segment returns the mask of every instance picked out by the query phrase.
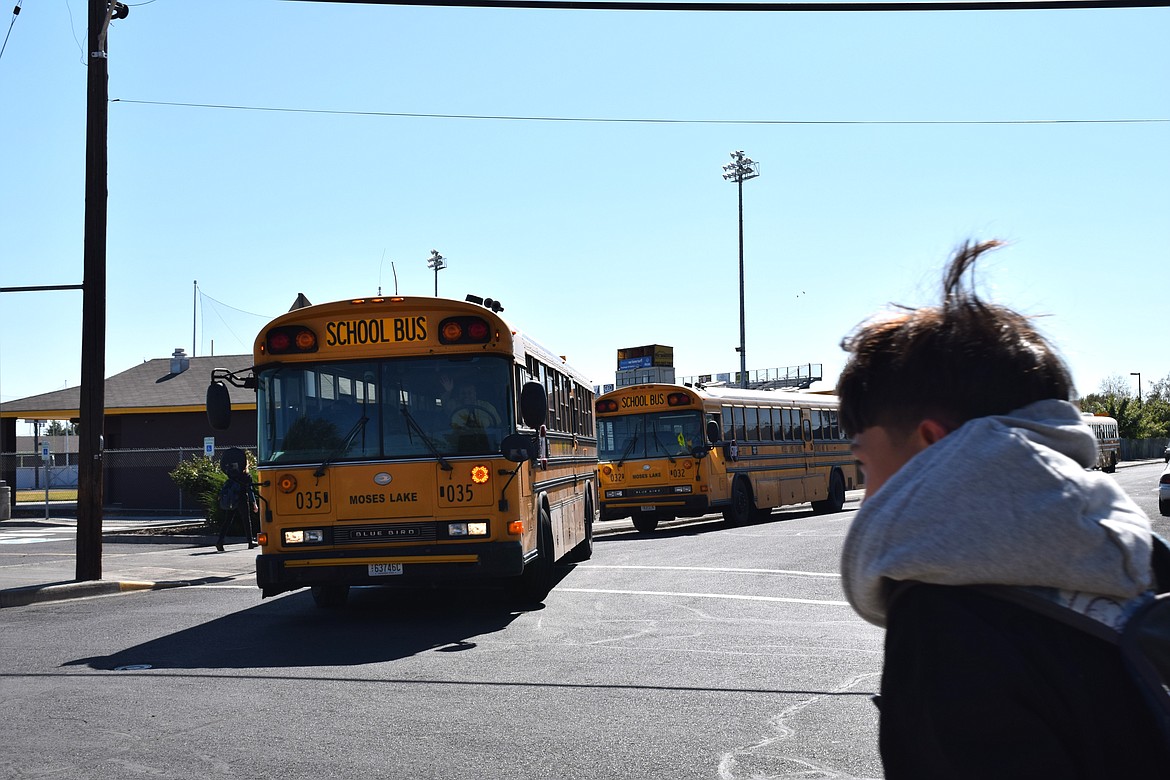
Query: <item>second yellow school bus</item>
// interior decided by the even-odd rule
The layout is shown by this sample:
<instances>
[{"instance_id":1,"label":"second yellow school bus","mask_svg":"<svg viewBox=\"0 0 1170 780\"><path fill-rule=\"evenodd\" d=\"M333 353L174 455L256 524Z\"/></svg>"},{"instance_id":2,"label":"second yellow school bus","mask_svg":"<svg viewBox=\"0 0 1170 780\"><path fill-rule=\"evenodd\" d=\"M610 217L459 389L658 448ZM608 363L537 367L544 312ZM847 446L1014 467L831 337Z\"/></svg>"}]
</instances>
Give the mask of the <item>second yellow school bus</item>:
<instances>
[{"instance_id":1,"label":"second yellow school bus","mask_svg":"<svg viewBox=\"0 0 1170 780\"><path fill-rule=\"evenodd\" d=\"M570 554L586 559L591 554L595 499L596 449L592 411L593 394L586 379L549 350L509 326L491 305L433 298L381 297L336 302L296 309L270 322L255 339L253 369L243 376L216 368L207 398L212 427L225 428L231 420L226 382L257 391L260 522L257 582L265 597L308 586L319 606L340 606L353 586L499 579L511 584L523 600L542 600L554 583L553 563Z\"/></svg>"},{"instance_id":2,"label":"second yellow school bus","mask_svg":"<svg viewBox=\"0 0 1170 780\"><path fill-rule=\"evenodd\" d=\"M810 502L816 512L838 512L845 502L845 491L859 487L860 479L848 438L838 424L836 397L805 392L761 391L719 387L703 389L669 384L647 384L620 388L598 397L596 402L601 520L630 517L638 531L653 532L661 520L720 512L733 524L767 516L774 507Z\"/></svg>"}]
</instances>

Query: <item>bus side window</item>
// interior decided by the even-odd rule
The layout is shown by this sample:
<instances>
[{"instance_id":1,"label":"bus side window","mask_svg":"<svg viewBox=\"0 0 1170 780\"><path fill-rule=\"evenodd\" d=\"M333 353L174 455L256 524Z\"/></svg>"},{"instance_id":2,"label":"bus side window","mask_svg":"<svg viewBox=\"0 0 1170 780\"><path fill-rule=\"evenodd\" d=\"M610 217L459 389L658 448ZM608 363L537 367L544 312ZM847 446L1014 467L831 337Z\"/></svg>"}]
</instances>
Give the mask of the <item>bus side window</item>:
<instances>
[{"instance_id":1,"label":"bus side window","mask_svg":"<svg viewBox=\"0 0 1170 780\"><path fill-rule=\"evenodd\" d=\"M838 418L838 414L836 410L827 410L829 431L828 432L828 438L832 440L839 440L842 438L839 427Z\"/></svg>"},{"instance_id":2,"label":"bus side window","mask_svg":"<svg viewBox=\"0 0 1170 780\"><path fill-rule=\"evenodd\" d=\"M757 441L760 439L759 430L759 409L755 407L746 407L745 414L744 439L748 441Z\"/></svg>"},{"instance_id":3,"label":"bus side window","mask_svg":"<svg viewBox=\"0 0 1170 780\"><path fill-rule=\"evenodd\" d=\"M759 412L760 416L760 440L769 441L773 439L773 435L772 416L773 410L769 408L761 408Z\"/></svg>"},{"instance_id":4,"label":"bus side window","mask_svg":"<svg viewBox=\"0 0 1170 780\"><path fill-rule=\"evenodd\" d=\"M731 440L735 438L734 424L733 422L732 407L728 406L722 406L723 440Z\"/></svg>"}]
</instances>

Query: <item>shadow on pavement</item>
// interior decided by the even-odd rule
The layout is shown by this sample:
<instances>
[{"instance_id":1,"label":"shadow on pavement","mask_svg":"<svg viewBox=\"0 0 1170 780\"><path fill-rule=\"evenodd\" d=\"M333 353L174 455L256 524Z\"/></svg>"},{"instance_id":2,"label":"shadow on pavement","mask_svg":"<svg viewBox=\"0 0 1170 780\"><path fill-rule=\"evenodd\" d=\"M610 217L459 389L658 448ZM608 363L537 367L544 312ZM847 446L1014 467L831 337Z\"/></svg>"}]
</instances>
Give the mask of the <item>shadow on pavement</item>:
<instances>
[{"instance_id":1,"label":"shadow on pavement","mask_svg":"<svg viewBox=\"0 0 1170 780\"><path fill-rule=\"evenodd\" d=\"M114 670L127 667L158 669L236 669L302 667L338 667L390 661L434 650L449 652L475 648L476 638L503 630L523 611L504 600L503 592L484 588L473 592L385 588L352 588L347 607L334 610L317 609L308 590L299 590L245 610L108 655L72 660L63 666L84 666L97 670Z\"/></svg>"}]
</instances>

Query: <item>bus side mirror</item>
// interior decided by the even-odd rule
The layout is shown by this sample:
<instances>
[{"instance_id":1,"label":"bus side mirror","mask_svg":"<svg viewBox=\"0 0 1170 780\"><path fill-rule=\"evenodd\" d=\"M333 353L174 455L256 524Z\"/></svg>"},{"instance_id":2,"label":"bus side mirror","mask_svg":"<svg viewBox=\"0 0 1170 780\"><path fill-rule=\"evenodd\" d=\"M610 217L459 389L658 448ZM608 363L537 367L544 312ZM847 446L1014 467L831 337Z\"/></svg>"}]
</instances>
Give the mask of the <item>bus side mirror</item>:
<instances>
[{"instance_id":1,"label":"bus side mirror","mask_svg":"<svg viewBox=\"0 0 1170 780\"><path fill-rule=\"evenodd\" d=\"M535 382L526 382L521 389L520 400L521 416L523 421L528 427L536 429L545 423L547 415L547 394L542 384Z\"/></svg>"},{"instance_id":2,"label":"bus side mirror","mask_svg":"<svg viewBox=\"0 0 1170 780\"><path fill-rule=\"evenodd\" d=\"M225 383L219 380L213 380L208 388L206 396L206 410L209 423L214 430L227 430L230 424L231 412L231 403L229 391Z\"/></svg>"},{"instance_id":3,"label":"bus side mirror","mask_svg":"<svg viewBox=\"0 0 1170 780\"><path fill-rule=\"evenodd\" d=\"M715 444L719 442L721 433L719 423L715 420L708 420L706 427L706 435L708 440L711 444Z\"/></svg>"},{"instance_id":4,"label":"bus side mirror","mask_svg":"<svg viewBox=\"0 0 1170 780\"><path fill-rule=\"evenodd\" d=\"M510 434L503 439L501 446L501 453L508 461L516 463L523 463L529 460L535 459L537 445L533 437L522 434Z\"/></svg>"}]
</instances>

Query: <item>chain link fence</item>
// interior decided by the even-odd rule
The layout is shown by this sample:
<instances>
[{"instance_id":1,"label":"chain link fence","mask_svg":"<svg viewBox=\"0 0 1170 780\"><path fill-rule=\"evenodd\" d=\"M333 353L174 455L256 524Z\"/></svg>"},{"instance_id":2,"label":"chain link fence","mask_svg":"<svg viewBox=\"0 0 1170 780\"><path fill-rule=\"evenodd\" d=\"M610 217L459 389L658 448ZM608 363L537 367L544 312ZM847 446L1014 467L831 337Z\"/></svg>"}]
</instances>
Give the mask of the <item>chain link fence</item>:
<instances>
[{"instance_id":1,"label":"chain link fence","mask_svg":"<svg viewBox=\"0 0 1170 780\"><path fill-rule=\"evenodd\" d=\"M205 457L205 450L201 448L117 449L103 450L103 471L104 477L103 504L108 510L123 514L204 517L204 509L197 497L186 495L169 475L182 461ZM43 490L45 486L45 466L38 453L0 453L0 467L9 473L15 468L17 490ZM74 489L78 488L77 453L52 454L48 473L50 489ZM233 447L256 453L255 445L218 445L210 456L217 464L224 451Z\"/></svg>"}]
</instances>

